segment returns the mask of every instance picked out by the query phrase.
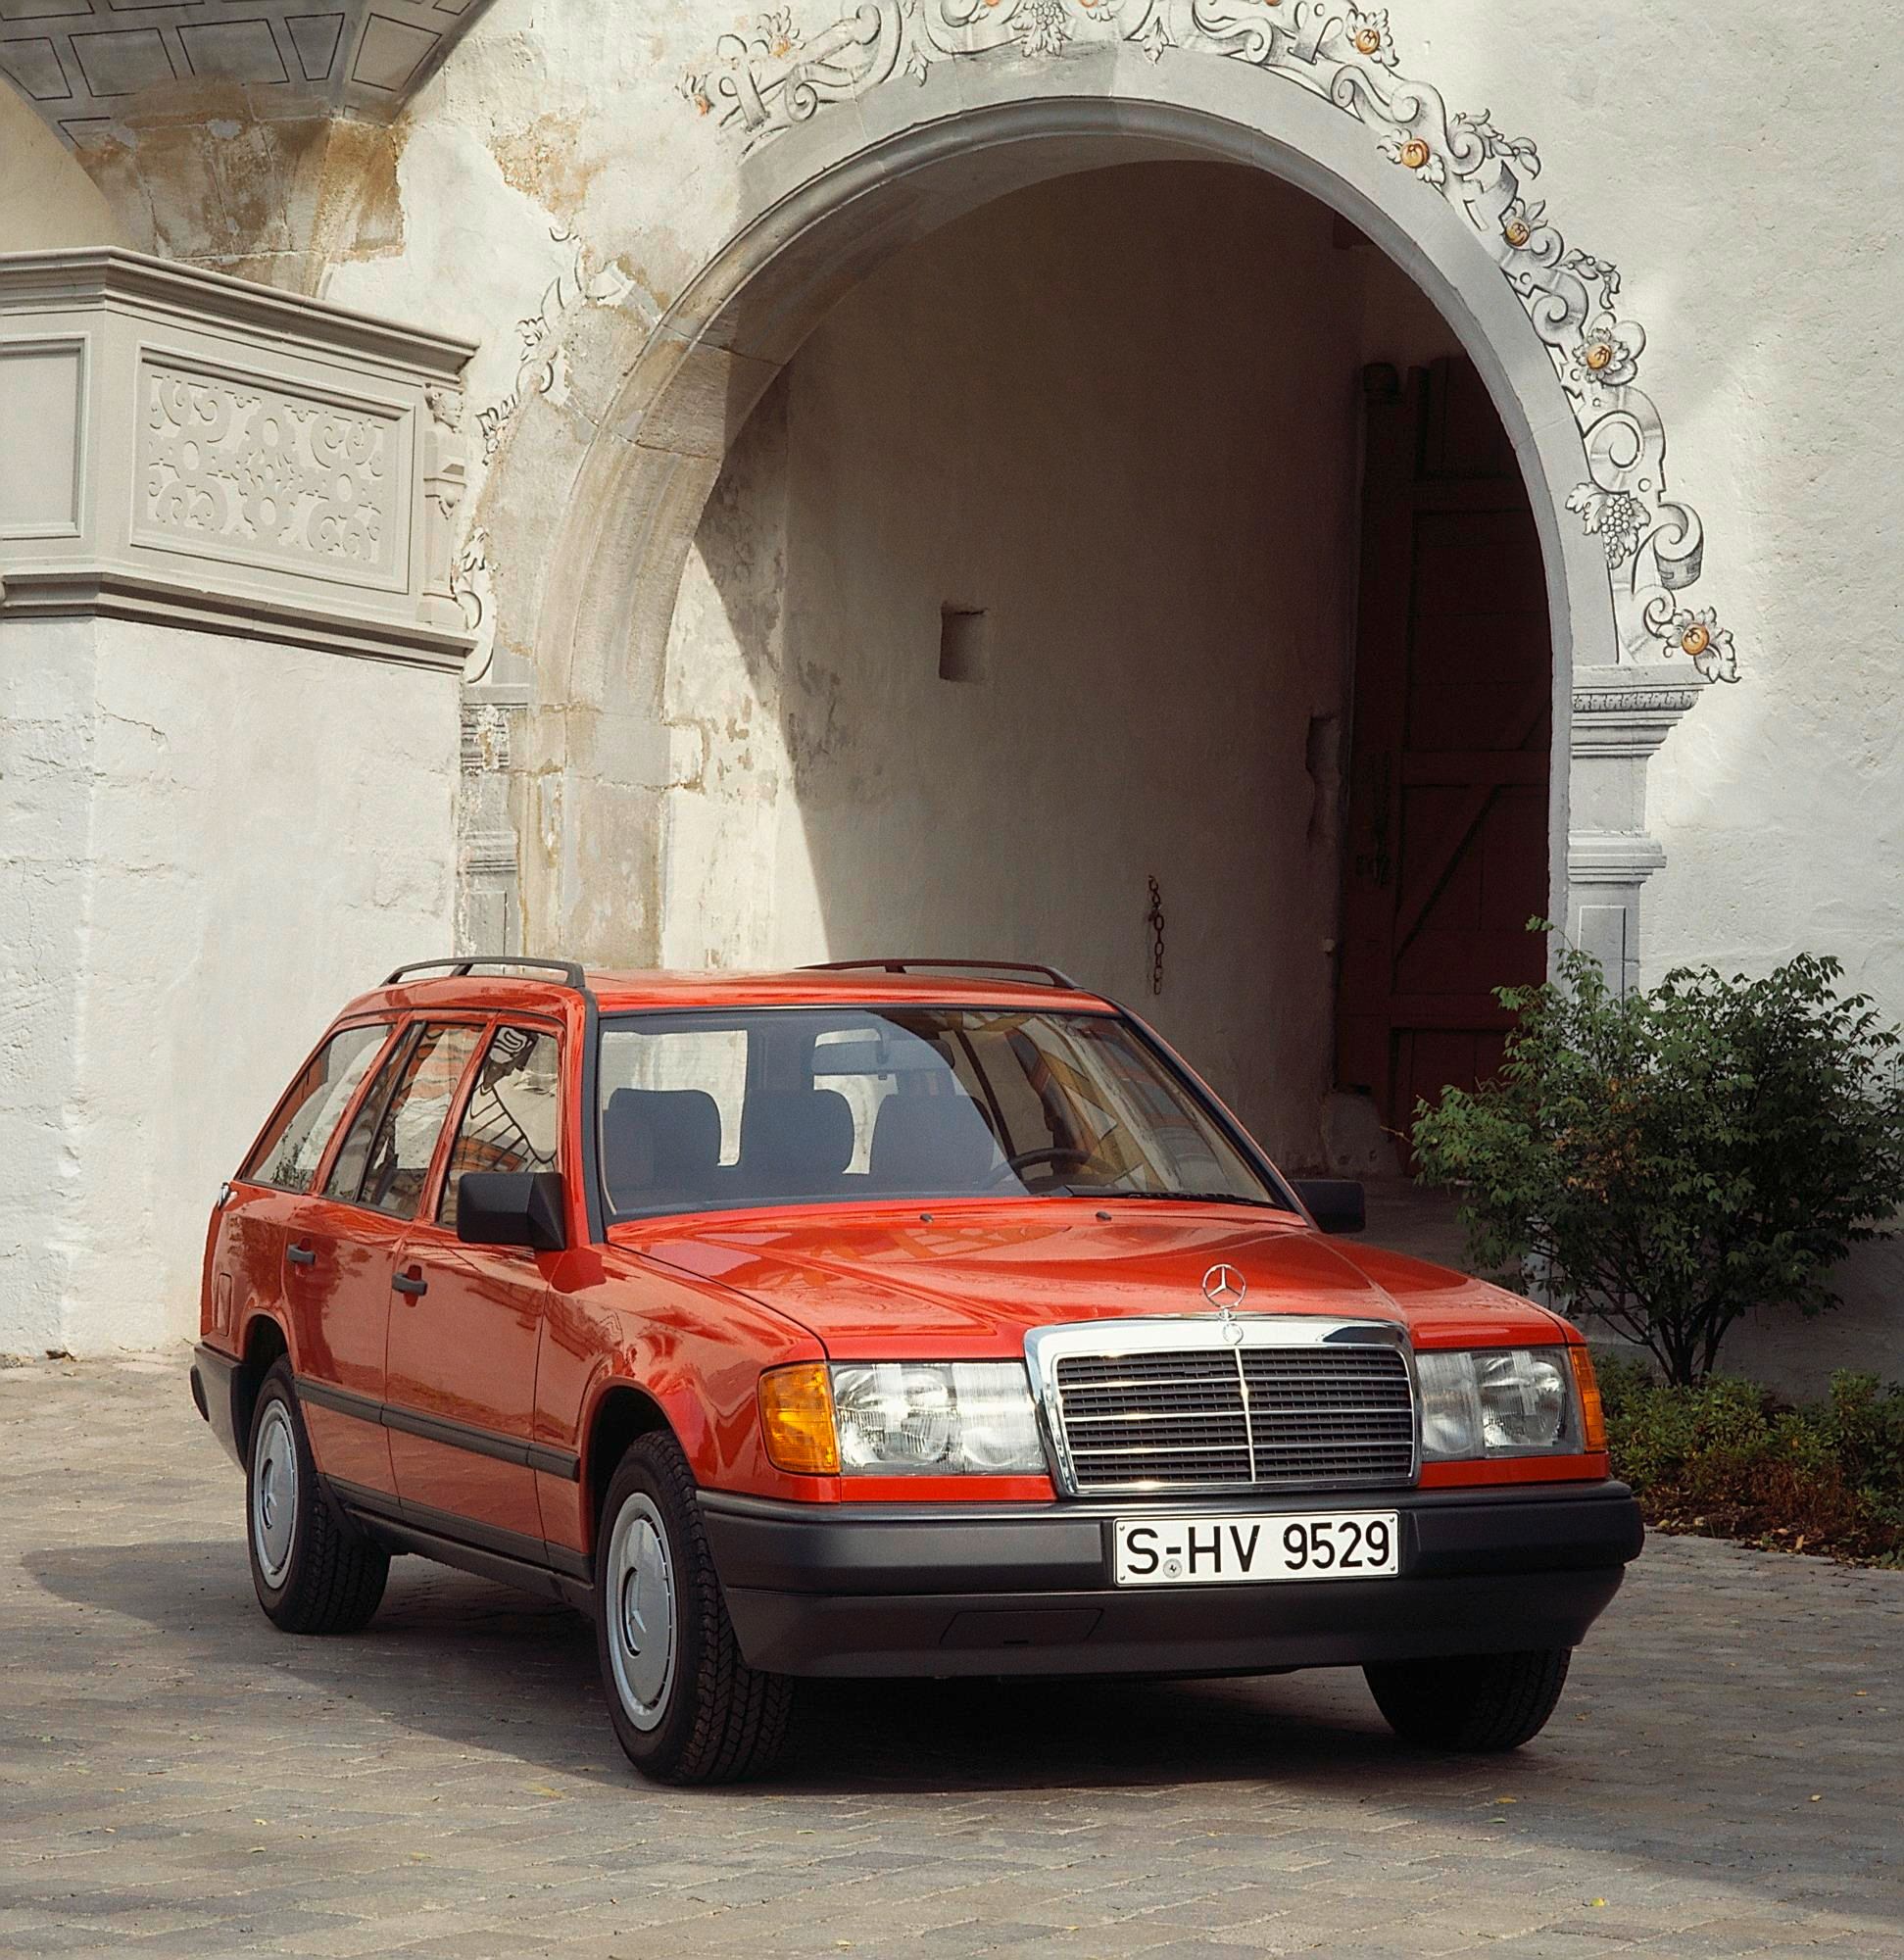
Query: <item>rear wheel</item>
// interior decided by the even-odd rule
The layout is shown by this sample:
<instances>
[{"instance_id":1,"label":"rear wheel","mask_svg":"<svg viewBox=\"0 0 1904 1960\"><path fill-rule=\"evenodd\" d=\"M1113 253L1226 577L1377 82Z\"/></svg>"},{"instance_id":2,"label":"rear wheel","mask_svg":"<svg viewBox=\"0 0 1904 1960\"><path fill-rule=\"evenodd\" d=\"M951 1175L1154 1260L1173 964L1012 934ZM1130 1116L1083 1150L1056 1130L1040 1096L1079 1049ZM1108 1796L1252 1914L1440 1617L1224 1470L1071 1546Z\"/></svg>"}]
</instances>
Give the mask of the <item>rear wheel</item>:
<instances>
[{"instance_id":1,"label":"rear wheel","mask_svg":"<svg viewBox=\"0 0 1904 1960\"><path fill-rule=\"evenodd\" d=\"M389 1555L341 1515L321 1488L295 1395L289 1362L281 1357L267 1375L254 1406L247 1461L247 1536L254 1586L263 1611L282 1630L305 1634L357 1632L370 1620L380 1602L387 1578Z\"/></svg>"},{"instance_id":2,"label":"rear wheel","mask_svg":"<svg viewBox=\"0 0 1904 1960\"><path fill-rule=\"evenodd\" d=\"M610 1719L625 1754L647 1776L672 1784L735 1782L768 1768L783 1742L793 1693L786 1678L751 1669L742 1659L707 1544L691 1471L673 1437L655 1432L635 1441L609 1486L598 1541L596 1591L598 1653Z\"/></svg>"},{"instance_id":3,"label":"rear wheel","mask_svg":"<svg viewBox=\"0 0 1904 1960\"><path fill-rule=\"evenodd\" d=\"M1372 1665L1364 1671L1379 1709L1398 1736L1421 1747L1469 1752L1496 1752L1514 1749L1540 1733L1554 1710L1567 1678L1571 1650L1564 1648Z\"/></svg>"}]
</instances>

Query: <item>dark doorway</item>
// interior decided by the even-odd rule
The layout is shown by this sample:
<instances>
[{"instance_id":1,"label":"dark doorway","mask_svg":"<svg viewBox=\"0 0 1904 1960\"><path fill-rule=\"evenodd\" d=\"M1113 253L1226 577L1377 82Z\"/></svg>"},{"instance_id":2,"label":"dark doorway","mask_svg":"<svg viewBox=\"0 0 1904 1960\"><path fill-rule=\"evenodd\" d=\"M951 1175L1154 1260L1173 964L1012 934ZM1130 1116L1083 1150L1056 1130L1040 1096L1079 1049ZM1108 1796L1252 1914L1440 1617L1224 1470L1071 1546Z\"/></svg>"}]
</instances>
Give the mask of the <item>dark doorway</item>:
<instances>
[{"instance_id":1,"label":"dark doorway","mask_svg":"<svg viewBox=\"0 0 1904 1960\"><path fill-rule=\"evenodd\" d=\"M1449 358L1400 380L1392 368L1369 368L1362 563L1338 1020L1338 1083L1371 1096L1386 1125L1406 1136L1418 1101L1437 1102L1446 1085L1471 1087L1497 1067L1508 1019L1490 990L1542 979L1547 947L1526 924L1548 910L1548 791L1551 739L1551 643L1543 565L1529 500L1509 440L1471 363Z\"/></svg>"}]
</instances>

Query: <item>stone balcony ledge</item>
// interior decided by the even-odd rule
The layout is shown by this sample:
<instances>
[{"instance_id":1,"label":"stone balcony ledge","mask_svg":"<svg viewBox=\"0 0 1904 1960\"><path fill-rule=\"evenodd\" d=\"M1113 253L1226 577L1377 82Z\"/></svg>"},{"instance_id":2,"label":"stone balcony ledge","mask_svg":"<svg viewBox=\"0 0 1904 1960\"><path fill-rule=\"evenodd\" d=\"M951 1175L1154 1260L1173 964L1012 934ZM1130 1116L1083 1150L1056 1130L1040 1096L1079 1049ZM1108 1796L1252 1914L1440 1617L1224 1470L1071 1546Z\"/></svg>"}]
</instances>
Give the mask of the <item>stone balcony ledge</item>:
<instances>
[{"instance_id":1,"label":"stone balcony ledge","mask_svg":"<svg viewBox=\"0 0 1904 1960\"><path fill-rule=\"evenodd\" d=\"M452 551L465 481L462 377L472 344L181 265L107 248L0 256L0 619L96 614L143 618L425 666L460 667L473 639Z\"/></svg>"}]
</instances>

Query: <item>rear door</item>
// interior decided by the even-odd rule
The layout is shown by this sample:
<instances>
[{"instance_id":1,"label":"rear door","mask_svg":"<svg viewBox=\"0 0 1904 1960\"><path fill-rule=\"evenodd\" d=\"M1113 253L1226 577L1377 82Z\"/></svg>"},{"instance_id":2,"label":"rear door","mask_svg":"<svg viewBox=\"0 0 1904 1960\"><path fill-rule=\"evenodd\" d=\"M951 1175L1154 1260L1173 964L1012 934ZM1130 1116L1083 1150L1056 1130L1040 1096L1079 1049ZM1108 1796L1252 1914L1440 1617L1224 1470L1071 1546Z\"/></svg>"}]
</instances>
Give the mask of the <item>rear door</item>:
<instances>
[{"instance_id":1,"label":"rear door","mask_svg":"<svg viewBox=\"0 0 1904 1960\"><path fill-rule=\"evenodd\" d=\"M340 1125L394 1032L391 1019L349 1024L328 1034L286 1091L269 1124L232 1183L216 1218L201 1324L204 1335L231 1351L239 1351L245 1328L255 1312L277 1313L282 1309L286 1229L298 1202L309 1194Z\"/></svg>"},{"instance_id":2,"label":"rear door","mask_svg":"<svg viewBox=\"0 0 1904 1960\"><path fill-rule=\"evenodd\" d=\"M457 1180L469 1171L560 1170L561 1035L557 1023L513 1016L490 1029L439 1176L433 1211L407 1232L399 1255L387 1347L390 1448L406 1515L464 1537L476 1525L495 1548L520 1556L539 1557L543 1540L532 1441L537 1364L552 1268L561 1255L522 1248L466 1246L456 1239Z\"/></svg>"},{"instance_id":3,"label":"rear door","mask_svg":"<svg viewBox=\"0 0 1904 1960\"><path fill-rule=\"evenodd\" d=\"M296 1332L301 1399L315 1453L327 1476L370 1492L394 1495L396 1485L382 1414L385 1387L385 1346L392 1279L400 1242L422 1192L439 1138L464 1071L478 1046L482 1017L434 1016L411 1024L390 1051L328 1163L321 1188L293 1206L285 1250L285 1297Z\"/></svg>"}]
</instances>

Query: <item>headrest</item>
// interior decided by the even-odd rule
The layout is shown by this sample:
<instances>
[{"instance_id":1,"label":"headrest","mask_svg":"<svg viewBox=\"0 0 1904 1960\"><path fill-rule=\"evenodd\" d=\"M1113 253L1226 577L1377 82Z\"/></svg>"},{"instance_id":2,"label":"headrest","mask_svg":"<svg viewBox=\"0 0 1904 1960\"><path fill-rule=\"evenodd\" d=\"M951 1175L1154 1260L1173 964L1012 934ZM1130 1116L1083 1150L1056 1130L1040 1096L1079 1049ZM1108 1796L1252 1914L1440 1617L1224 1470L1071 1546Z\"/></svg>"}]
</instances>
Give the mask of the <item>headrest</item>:
<instances>
[{"instance_id":1,"label":"headrest","mask_svg":"<svg viewBox=\"0 0 1904 1960\"><path fill-rule=\"evenodd\" d=\"M882 1101L874 1128L869 1166L873 1182L908 1191L937 1194L974 1190L998 1158L994 1137L974 1102L963 1095L913 1096L895 1094Z\"/></svg>"},{"instance_id":2,"label":"headrest","mask_svg":"<svg viewBox=\"0 0 1904 1960\"><path fill-rule=\"evenodd\" d=\"M604 1177L614 1202L633 1201L650 1191L694 1192L705 1190L719 1164L721 1134L719 1109L710 1094L696 1090L667 1091L625 1088L611 1093L603 1116Z\"/></svg>"},{"instance_id":3,"label":"headrest","mask_svg":"<svg viewBox=\"0 0 1904 1960\"><path fill-rule=\"evenodd\" d=\"M803 1188L835 1180L845 1172L854 1155L854 1126L850 1103L838 1091L817 1089L787 1092L757 1091L748 1098L743 1116L741 1162L746 1169L765 1177L784 1179Z\"/></svg>"}]
</instances>

